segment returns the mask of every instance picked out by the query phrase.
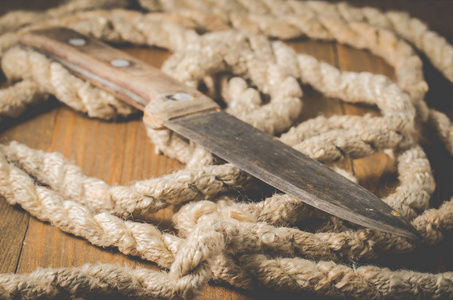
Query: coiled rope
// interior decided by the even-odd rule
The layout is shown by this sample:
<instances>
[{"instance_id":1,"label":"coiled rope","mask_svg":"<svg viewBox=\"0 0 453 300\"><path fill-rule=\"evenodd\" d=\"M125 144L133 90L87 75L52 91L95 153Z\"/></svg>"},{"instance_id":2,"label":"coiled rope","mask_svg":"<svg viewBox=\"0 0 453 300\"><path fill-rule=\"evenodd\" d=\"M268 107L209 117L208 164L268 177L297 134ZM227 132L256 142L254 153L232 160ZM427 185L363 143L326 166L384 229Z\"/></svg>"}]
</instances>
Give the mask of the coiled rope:
<instances>
[{"instance_id":1,"label":"coiled rope","mask_svg":"<svg viewBox=\"0 0 453 300\"><path fill-rule=\"evenodd\" d=\"M106 265L98 265L67 269L40 269L28 275L0 274L0 294L2 298L79 297L98 295L120 295L142 298L190 298L211 279L220 280L239 288L250 289L259 286L280 290L309 291L328 296L362 298L416 297L453 298L453 272L431 274L364 266L354 269L343 264L351 260L370 260L386 253L409 253L420 245L431 245L441 242L453 230L453 199L447 200L437 209L427 209L435 186L428 158L413 137L415 119L433 127L447 150L453 155L453 128L447 116L426 106L424 99L428 86L423 77L422 62L410 44L422 51L448 80L453 81L453 47L418 20L399 12L384 13L372 8L355 8L345 4L272 0L212 1L208 0L138 1L149 13L125 10L129 1L84 1L77 0L43 13L12 12L0 18L0 50L2 71L14 85L0 91L0 116L16 117L30 105L45 100L49 94L76 110L98 118L107 119L134 114L134 109L68 72L64 67L40 54L17 46L19 34L32 29L54 26L65 26L108 42L123 42L167 48L174 53L163 66L164 71L191 86L206 85L209 94L221 96L228 112L270 134L281 134L280 139L303 153L328 165L345 157L360 158L387 149L392 149L396 158L400 186L383 200L411 221L422 237L419 243L367 229L358 229L331 218L289 195L276 194L258 203L242 203L223 193L253 183L248 175L230 164L214 165L212 154L167 130L154 130L146 124L148 134L158 150L187 164L187 169L162 177L137 182L128 186L110 186L98 179L88 177L59 154L34 150L15 142L0 146L0 193L10 204L18 204L35 217L101 247L115 247L123 253L151 261L168 270L163 272ZM304 36L317 39L333 40L376 53L396 69L396 83L383 76L366 73L343 72L310 56L297 53L280 40ZM299 124L295 123L303 105L301 83L310 85L327 96L338 98L346 102L375 104L381 112L381 116L348 116L318 117ZM180 207L173 219L178 235L164 232L154 225L131 221L131 215L145 216L171 205ZM314 234L291 227L299 221L320 219ZM338 171L354 180L353 176L342 170Z\"/></svg>"}]
</instances>

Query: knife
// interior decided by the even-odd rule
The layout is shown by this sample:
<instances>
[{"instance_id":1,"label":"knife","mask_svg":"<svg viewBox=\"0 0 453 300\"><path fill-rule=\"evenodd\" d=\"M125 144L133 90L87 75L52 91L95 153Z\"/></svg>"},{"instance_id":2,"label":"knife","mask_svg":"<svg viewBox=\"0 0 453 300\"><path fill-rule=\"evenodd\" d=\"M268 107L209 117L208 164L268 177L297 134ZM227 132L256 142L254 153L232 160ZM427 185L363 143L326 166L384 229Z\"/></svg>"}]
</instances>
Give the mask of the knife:
<instances>
[{"instance_id":1,"label":"knife","mask_svg":"<svg viewBox=\"0 0 453 300\"><path fill-rule=\"evenodd\" d=\"M168 128L204 147L216 155L272 186L295 197L308 204L326 212L356 224L413 239L419 237L418 232L397 212L369 191L338 174L319 162L311 159L273 137L258 130L221 110L217 103L197 90L186 86L155 68L123 52L113 48L99 41L66 28L52 28L25 33L21 38L21 43L36 50L57 61L76 74L133 106L144 111L144 121L155 128Z\"/></svg>"}]
</instances>

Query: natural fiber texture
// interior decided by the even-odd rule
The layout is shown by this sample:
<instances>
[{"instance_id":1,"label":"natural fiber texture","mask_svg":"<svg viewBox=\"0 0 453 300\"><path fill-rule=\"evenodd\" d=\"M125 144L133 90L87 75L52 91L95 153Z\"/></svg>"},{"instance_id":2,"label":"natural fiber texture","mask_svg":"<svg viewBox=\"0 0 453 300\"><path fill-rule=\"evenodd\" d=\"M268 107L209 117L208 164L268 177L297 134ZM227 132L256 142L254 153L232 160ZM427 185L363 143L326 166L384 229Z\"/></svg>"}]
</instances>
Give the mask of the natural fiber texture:
<instances>
[{"instance_id":1,"label":"natural fiber texture","mask_svg":"<svg viewBox=\"0 0 453 300\"><path fill-rule=\"evenodd\" d=\"M54 18L64 16L76 12L93 9L126 7L130 4L130 0L99 0L95 1L85 0L75 0L67 3L56 8L50 9L44 12L15 11L8 13L1 18L0 23L0 33L4 33L15 30L23 26L34 23L43 21L50 18Z\"/></svg>"},{"instance_id":2,"label":"natural fiber texture","mask_svg":"<svg viewBox=\"0 0 453 300\"><path fill-rule=\"evenodd\" d=\"M428 274L366 266L354 269L347 266L350 261L369 261L387 253L409 253L421 244L427 246L441 242L453 229L453 197L436 209L428 207L435 185L428 159L413 137L415 118L433 127L448 151L453 154L453 126L446 115L428 108L423 100L428 87L423 77L422 63L409 43L421 50L446 77L453 81L453 47L418 20L397 12L384 13L372 8L358 9L342 3L283 1L139 0L140 4L152 13L122 10L91 10L98 8L119 8L129 5L128 1L103 1L73 1L44 13L13 12L0 18L0 50L2 69L9 80L16 83L0 92L0 117L17 117L29 105L45 100L48 93L74 109L92 117L111 119L136 113L134 109L70 73L62 66L33 51L17 47L18 35L27 30L58 25L70 27L108 42L128 42L138 45L152 45L166 48L175 53L165 63L163 71L196 88L203 83L210 95L222 98L229 113L270 134L280 134L280 140L309 156L327 164L346 158L362 158L379 151L393 151L400 185L383 200L412 222L422 237L418 243L399 237L353 226L306 205L295 197L278 193L258 203L241 203L228 192L254 187L255 181L232 164L212 165L214 157L202 148L167 130L155 130L145 124L156 149L187 164L188 168L166 176L137 182L127 186L109 186L101 180L85 176L80 169L58 154L34 150L15 142L0 146L0 193L10 204L18 204L38 219L49 222L66 232L85 238L94 245L117 248L121 252L154 262L166 270L162 272L105 265L92 265L70 269L40 269L28 275L0 275L0 294L2 298L64 298L120 295L135 298L191 298L211 279L223 281L240 288L249 289L261 286L277 290L307 291L327 296L361 298L453 298L453 273ZM310 56L296 53L282 42L267 38L289 39L303 35L318 39L333 40L371 51L387 60L396 69L396 84L384 76L365 73L343 72ZM376 104L381 116L348 116L318 117L299 124L294 123L302 109L302 90L299 83L310 85L325 95L351 103ZM177 234L163 232L156 226L131 220L149 220L151 213L174 204L175 214L173 220ZM316 218L310 232L291 227L300 222ZM354 181L354 175L334 169Z\"/></svg>"},{"instance_id":3,"label":"natural fiber texture","mask_svg":"<svg viewBox=\"0 0 453 300\"><path fill-rule=\"evenodd\" d=\"M0 103L0 111L2 112L2 116L14 117L18 117L29 105L34 104L42 99L39 94L39 86L36 82L27 80L23 80L12 86L6 89L0 90L0 97L2 100Z\"/></svg>"},{"instance_id":4,"label":"natural fiber texture","mask_svg":"<svg viewBox=\"0 0 453 300\"><path fill-rule=\"evenodd\" d=\"M156 179L151 179L134 183L131 187L118 186L110 187L100 179L87 177L81 172L80 168L70 163L58 153L47 153L38 150L34 150L12 141L7 147L0 144L0 148L9 161L17 165L28 174L64 197L81 203L94 212L107 212L127 218L132 214L146 215L171 205L179 204L189 200L206 199L226 191L243 188L250 180L250 176L232 165L208 166L195 169L184 170Z\"/></svg>"},{"instance_id":5,"label":"natural fiber texture","mask_svg":"<svg viewBox=\"0 0 453 300\"><path fill-rule=\"evenodd\" d=\"M360 49L366 49L383 58L394 67L398 83L402 89L411 95L418 112L418 116L423 120L428 120L428 110L423 100L427 85L423 78L422 64L420 59L411 48L400 36L414 45L428 57L431 61L449 80L453 82L453 48L443 37L432 31L418 19L410 17L407 13L397 12L388 12L384 13L374 8L356 8L344 3L335 4L321 1L263 1L241 0L214 2L209 0L191 1L178 0L172 1L140 0L142 6L153 11L163 11L175 12L171 15L165 15L160 18L165 20L208 30L222 29L231 27L253 33L285 39L307 36L311 38L325 40L335 40ZM441 114L435 111L431 113L430 122L441 136L446 127L439 125ZM451 131L453 126L448 125Z\"/></svg>"}]
</instances>

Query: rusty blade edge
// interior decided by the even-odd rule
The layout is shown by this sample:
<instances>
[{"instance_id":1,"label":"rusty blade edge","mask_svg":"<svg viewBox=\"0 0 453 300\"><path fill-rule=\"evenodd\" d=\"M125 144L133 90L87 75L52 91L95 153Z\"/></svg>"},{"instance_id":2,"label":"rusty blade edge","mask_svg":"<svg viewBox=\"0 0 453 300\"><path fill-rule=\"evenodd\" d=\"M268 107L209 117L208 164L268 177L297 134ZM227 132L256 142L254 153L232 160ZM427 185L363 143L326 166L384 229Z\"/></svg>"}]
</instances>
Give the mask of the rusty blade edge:
<instances>
[{"instance_id":1,"label":"rusty blade edge","mask_svg":"<svg viewBox=\"0 0 453 300\"><path fill-rule=\"evenodd\" d=\"M165 125L176 132L200 144L220 157L236 165L245 171L278 189L293 195L305 202L322 210L357 224L410 238L418 238L418 233L404 218L391 215L394 211L373 194L332 171L323 165L306 157L300 153L256 129L225 113L220 112L215 114L203 114L195 116L191 116L169 121ZM338 183L324 186L326 190L334 186L339 187L338 182L351 187L348 192L335 195L316 195L321 186L307 182L291 183L291 178L280 178L276 176L279 165L275 168L266 169L262 162L269 159L267 145L278 145L277 152L284 149L293 151L281 151L287 153L289 157L293 157L292 161L296 166L298 161L303 161L308 165L300 166L303 171L310 164L312 174L323 174L323 178L334 178ZM104 89L112 90L116 96L139 109L142 110L148 101L140 96L96 75L91 72L71 63L60 57L42 49L38 50L62 64L68 69ZM227 152L222 150L231 148L231 141L239 142L241 138L237 139L237 133L244 129L248 137L233 147L238 148L242 145L264 142L265 148L260 157L253 158L247 149L242 149L240 153ZM198 124L177 126L189 120L197 120ZM207 116L210 117L211 123L198 122ZM216 125L219 119L223 125L214 130L212 124ZM372 208L372 214L363 210L369 208L374 203L376 207ZM367 205L361 205L361 199L368 199ZM362 190L361 196L351 196L356 192ZM228 132L228 135L219 136L219 132ZM286 165L288 170L296 169L290 165ZM230 124L237 124L236 128L232 128ZM348 201L349 197L356 201ZM220 141L225 143L214 143ZM342 199L340 202L335 199Z\"/></svg>"},{"instance_id":2,"label":"rusty blade edge","mask_svg":"<svg viewBox=\"0 0 453 300\"><path fill-rule=\"evenodd\" d=\"M198 116L189 116L184 118L168 121L165 125L169 128L191 140L202 145L212 152L225 160L230 162L236 165L245 171L276 188L293 195L299 198L303 201L319 209L349 221L363 226L377 229L386 232L409 238L414 239L419 237L418 232L403 218L392 215L393 221L386 218L387 222L368 216L360 215L364 212L354 212L351 208L351 204L344 207L340 205L335 205L332 201L328 202L324 202L314 196L309 192L310 188L306 186L302 189L300 185L291 187L278 184L280 178L275 176L275 170L263 177L263 170L251 168L247 162L242 163L221 150L229 148L227 144L219 148L210 143L206 143L208 135L212 139L219 141L218 136L215 131L211 134L207 133L204 138L199 138L195 141L193 133L187 131L189 124L184 125L185 131L173 125L188 119L193 120ZM83 77L99 85L108 86L112 88L118 88L115 86L111 87L112 83L108 82L89 72L57 57L52 57L56 60L63 64L69 69ZM374 195L360 186L348 181L350 183L354 184L356 189L361 189L366 193L365 197L372 199L377 203L381 202L386 207L373 208L377 211L387 211L387 215L395 212ZM311 173L316 173L322 170L327 172L327 176L345 179L318 162L316 167L319 167ZM143 110L143 106L136 104L146 102L137 95L131 93L127 96L134 100L135 107ZM231 116L235 120L229 120L227 124L235 123L249 125ZM297 151L298 154L296 159L301 160L308 159L315 162ZM262 132L255 129L249 126L254 132L255 137L259 135L263 138ZM196 125L195 128L190 128L197 132L196 128L200 129L200 125ZM278 142L282 147L291 148L282 143ZM221 119L222 114L217 114L217 118ZM400 222L395 222L395 219L400 219ZM198 115L202 118L206 114ZM247 126L239 126L243 129ZM246 142L255 143L252 140ZM270 143L276 143L273 139ZM226 125L223 129L229 128ZM268 139L271 136L265 135ZM332 200L327 197L325 200ZM205 128L210 128L209 124ZM234 137L234 131L231 136ZM228 141L227 137L224 141Z\"/></svg>"},{"instance_id":3,"label":"rusty blade edge","mask_svg":"<svg viewBox=\"0 0 453 300\"><path fill-rule=\"evenodd\" d=\"M311 159L289 146L224 112L211 112L184 117L168 121L164 123L166 127L204 147L221 158L237 166L252 175L280 190L296 197L310 205L341 218L357 224L400 236L414 239L419 237L418 232L408 222L389 206L369 191L338 174L319 162Z\"/></svg>"}]
</instances>

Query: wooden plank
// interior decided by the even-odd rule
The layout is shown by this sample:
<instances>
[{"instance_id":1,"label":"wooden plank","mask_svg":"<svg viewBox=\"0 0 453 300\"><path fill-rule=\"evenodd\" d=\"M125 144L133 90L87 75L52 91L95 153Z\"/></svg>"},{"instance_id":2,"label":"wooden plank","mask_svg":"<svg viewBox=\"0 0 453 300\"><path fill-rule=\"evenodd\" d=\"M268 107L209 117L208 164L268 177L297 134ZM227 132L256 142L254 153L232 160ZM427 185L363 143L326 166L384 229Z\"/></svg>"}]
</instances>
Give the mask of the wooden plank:
<instances>
[{"instance_id":1,"label":"wooden plank","mask_svg":"<svg viewBox=\"0 0 453 300\"><path fill-rule=\"evenodd\" d=\"M50 143L50 135L55 121L56 111L51 109L55 108L56 103L52 101L44 104L34 111L29 111L22 116L20 122L17 120L4 120L2 124L2 129L0 132L0 139L3 144L14 140L37 149L47 150ZM0 197L0 210L2 213L0 220L0 239L3 243L0 243L0 272L15 272L19 257L21 253L24 240L29 224L30 215L17 206L12 206L2 197Z\"/></svg>"},{"instance_id":2,"label":"wooden plank","mask_svg":"<svg viewBox=\"0 0 453 300\"><path fill-rule=\"evenodd\" d=\"M29 215L20 209L21 208L10 206L2 196L0 199L0 210L2 213L2 217L0 221L0 238L2 242L0 245L0 253L3 253L0 257L0 272L7 273L15 272L17 266L17 262L21 252L22 245L28 225Z\"/></svg>"},{"instance_id":3,"label":"wooden plank","mask_svg":"<svg viewBox=\"0 0 453 300\"><path fill-rule=\"evenodd\" d=\"M86 174L98 177L111 183L124 184L132 180L137 180L162 175L182 167L179 163L162 156L154 154L153 146L145 134L140 120L130 120L126 122L112 123L89 119L64 107L51 103L20 117L20 118L2 127L1 140L17 140L31 147L51 151L59 151L80 166ZM39 266L75 266L90 262L94 263L105 262L152 267L154 265L135 259L128 258L112 250L93 247L81 239L63 233L48 224L43 224L32 217L18 268L19 273L31 272ZM1 198L0 207L3 213L0 223L0 237L2 241L0 268L1 272L13 272L17 264L29 218L27 213L9 206ZM382 0L380 1L353 1L357 5L366 5L370 3L381 5L395 5L429 21L430 25L451 40L453 36L449 17L441 17L450 12L453 3L449 1L394 1ZM326 99L310 89L304 88L304 109L300 121L317 116L321 113L327 116L334 114L348 113L361 114L355 108L344 106L336 100ZM301 294L275 292L260 290L248 292L212 284L205 288L198 299L223 299L300 298ZM371 169L377 169L386 172L389 161L383 164L381 156L376 156L373 161L361 162L354 161L356 174L365 186L378 194L381 189L385 195L389 190L383 188L387 179L378 172L374 175L364 175ZM452 270L451 246L443 244L434 249L422 251L423 256L404 256L392 257L393 260L412 260L435 272L441 258L431 258L437 255L443 259L438 271ZM324 61L335 64L335 53L331 45L310 41L290 43L298 51L314 55ZM155 49L147 50L134 48L128 50L132 55L146 60L154 65L158 65L168 56L167 52ZM345 48L343 53L338 47L338 62L341 69L358 68L363 65L349 64L360 52ZM362 70L384 72L387 67L370 55L365 61ZM171 208L155 214L156 222L169 227L172 214ZM28 6L30 1L16 0L1 5L0 13L10 5L15 8ZM448 94L443 94L439 105L443 105L446 110L452 111ZM378 262L387 266L388 260ZM434 157L438 152L434 149L432 153ZM444 177L445 173L441 171L438 175ZM446 176L451 176L452 167ZM419 11L414 11L413 7L418 7ZM404 262L400 265L409 266Z\"/></svg>"}]
</instances>

